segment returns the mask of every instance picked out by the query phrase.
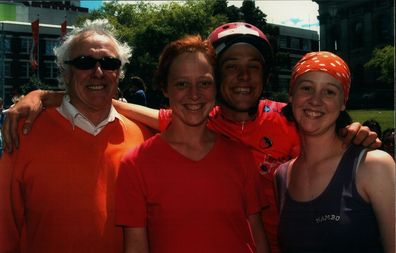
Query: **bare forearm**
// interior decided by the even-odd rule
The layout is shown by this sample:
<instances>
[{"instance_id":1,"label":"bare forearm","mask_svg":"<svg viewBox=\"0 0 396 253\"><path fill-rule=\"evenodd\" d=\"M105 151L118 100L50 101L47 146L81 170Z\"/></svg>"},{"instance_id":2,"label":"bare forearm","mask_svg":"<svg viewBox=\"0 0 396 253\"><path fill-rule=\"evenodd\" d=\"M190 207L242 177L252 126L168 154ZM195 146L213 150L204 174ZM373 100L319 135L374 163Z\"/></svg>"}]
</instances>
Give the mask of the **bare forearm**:
<instances>
[{"instance_id":1,"label":"bare forearm","mask_svg":"<svg viewBox=\"0 0 396 253\"><path fill-rule=\"evenodd\" d=\"M159 125L158 120L159 110L135 104L125 103L117 100L113 100L113 104L118 112L128 118L132 120L137 121L153 129L158 130L159 130Z\"/></svg>"},{"instance_id":2,"label":"bare forearm","mask_svg":"<svg viewBox=\"0 0 396 253\"><path fill-rule=\"evenodd\" d=\"M259 214L257 213L258 214L250 215L249 218L249 222L251 226L253 236L255 241L257 253L268 253L270 252L269 245L266 235L264 231L264 227Z\"/></svg>"},{"instance_id":3,"label":"bare forearm","mask_svg":"<svg viewBox=\"0 0 396 253\"><path fill-rule=\"evenodd\" d=\"M52 107L59 106L62 102L62 100L64 96L66 93L65 91L55 91L45 90L41 90L41 100L44 107Z\"/></svg>"},{"instance_id":4,"label":"bare forearm","mask_svg":"<svg viewBox=\"0 0 396 253\"><path fill-rule=\"evenodd\" d=\"M149 253L149 250L147 237L147 233L145 228L129 228L125 227L124 230L124 253Z\"/></svg>"}]
</instances>

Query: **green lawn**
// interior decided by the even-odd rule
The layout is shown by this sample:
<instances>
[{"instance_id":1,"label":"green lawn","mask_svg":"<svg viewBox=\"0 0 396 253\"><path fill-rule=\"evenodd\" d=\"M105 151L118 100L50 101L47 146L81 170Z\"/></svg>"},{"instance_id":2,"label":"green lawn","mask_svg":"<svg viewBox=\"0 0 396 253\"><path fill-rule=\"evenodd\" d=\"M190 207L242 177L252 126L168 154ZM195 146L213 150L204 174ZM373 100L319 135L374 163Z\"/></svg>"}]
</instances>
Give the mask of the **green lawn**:
<instances>
[{"instance_id":1,"label":"green lawn","mask_svg":"<svg viewBox=\"0 0 396 253\"><path fill-rule=\"evenodd\" d=\"M353 120L362 123L366 120L371 119L373 119L379 122L381 126L382 131L388 128L394 128L395 126L395 120L394 116L395 112L394 110L376 109L370 109L366 110L347 110L348 112L351 116Z\"/></svg>"}]
</instances>

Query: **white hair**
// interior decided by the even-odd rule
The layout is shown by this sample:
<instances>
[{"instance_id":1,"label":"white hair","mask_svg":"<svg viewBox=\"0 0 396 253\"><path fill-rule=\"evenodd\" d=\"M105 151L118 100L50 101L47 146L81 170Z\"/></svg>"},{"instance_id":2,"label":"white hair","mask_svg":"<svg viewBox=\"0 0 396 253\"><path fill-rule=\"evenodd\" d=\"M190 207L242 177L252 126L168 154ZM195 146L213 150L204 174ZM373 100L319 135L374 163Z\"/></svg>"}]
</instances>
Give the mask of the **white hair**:
<instances>
[{"instance_id":1,"label":"white hair","mask_svg":"<svg viewBox=\"0 0 396 253\"><path fill-rule=\"evenodd\" d=\"M132 54L132 49L128 45L117 40L115 36L115 28L111 25L107 19L97 19L95 20L86 20L81 27L76 27L66 35L65 39L60 46L54 48L54 53L56 57L56 63L60 71L60 75L58 79L61 85L64 85L66 79L70 74L70 66L64 63L65 60L69 60L71 47L73 44L74 40L82 34L91 32L107 36L114 42L116 47L117 55L121 62L121 67L120 78L122 79L124 76L124 72L123 68L126 63L129 63L129 59Z\"/></svg>"}]
</instances>

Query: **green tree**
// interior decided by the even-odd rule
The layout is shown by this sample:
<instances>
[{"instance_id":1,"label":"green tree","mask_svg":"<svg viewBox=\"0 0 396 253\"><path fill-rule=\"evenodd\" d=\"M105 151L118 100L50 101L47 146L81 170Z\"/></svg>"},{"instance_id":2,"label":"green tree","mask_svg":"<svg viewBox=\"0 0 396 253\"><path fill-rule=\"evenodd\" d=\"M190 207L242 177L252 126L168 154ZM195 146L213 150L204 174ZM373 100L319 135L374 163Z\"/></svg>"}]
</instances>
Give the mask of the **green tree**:
<instances>
[{"instance_id":1,"label":"green tree","mask_svg":"<svg viewBox=\"0 0 396 253\"><path fill-rule=\"evenodd\" d=\"M53 89L53 87L51 87L48 85L42 82L37 76L33 75L29 78L29 82L28 82L24 84L19 87L20 91L22 94L26 94L30 92L31 91L39 89Z\"/></svg>"},{"instance_id":2,"label":"green tree","mask_svg":"<svg viewBox=\"0 0 396 253\"><path fill-rule=\"evenodd\" d=\"M265 31L266 25L266 17L267 15L262 12L259 8L255 6L255 1L251 0L244 0L240 9L240 10L243 14L243 17L245 21L256 26L257 27L262 30Z\"/></svg>"},{"instance_id":3,"label":"green tree","mask_svg":"<svg viewBox=\"0 0 396 253\"><path fill-rule=\"evenodd\" d=\"M241 9L233 5L232 5L228 7L227 6L227 10L226 15L229 22L235 22L242 21L243 19L243 13L239 10Z\"/></svg>"},{"instance_id":4,"label":"green tree","mask_svg":"<svg viewBox=\"0 0 396 253\"><path fill-rule=\"evenodd\" d=\"M115 26L118 32L118 37L124 42L128 43L133 49L133 54L129 64L126 70L126 79L120 83L122 89L126 88L129 77L135 75L140 76L147 83L148 88L155 89L153 79L160 53L165 45L169 42L179 38L188 34L199 34L204 38L208 36L211 31L219 25L227 22L244 21L251 23L266 32L271 30L271 34L276 33L276 29L274 29L266 23L266 15L255 6L255 2L251 0L244 0L241 8L238 8L233 5L228 7L228 0L188 0L179 2L167 2L160 5L151 3L147 1L140 1L130 4L126 4L122 1L114 1L105 3L101 8L89 14L86 18L79 20L81 23L84 19L107 18Z\"/></svg>"},{"instance_id":5,"label":"green tree","mask_svg":"<svg viewBox=\"0 0 396 253\"><path fill-rule=\"evenodd\" d=\"M228 1L226 0L215 0L213 4L213 14L216 15L222 15L227 16Z\"/></svg>"},{"instance_id":6,"label":"green tree","mask_svg":"<svg viewBox=\"0 0 396 253\"><path fill-rule=\"evenodd\" d=\"M385 82L387 84L393 85L394 83L394 46L388 45L382 48L378 48L374 49L372 56L372 58L363 66L367 69L372 69L379 70L380 74L378 78L378 80Z\"/></svg>"},{"instance_id":7,"label":"green tree","mask_svg":"<svg viewBox=\"0 0 396 253\"><path fill-rule=\"evenodd\" d=\"M154 74L158 60L159 55L163 48L168 42L179 38L188 34L199 34L204 37L208 36L210 31L218 25L228 20L224 14L214 14L214 5L217 1L205 0L188 0L184 2L170 2L159 5L150 3L146 1L140 1L133 4L126 4L116 1L105 3L103 7L91 13L87 18L107 18L117 29L119 38L130 45L133 49L133 54L130 60L131 62L127 68L125 82L120 83L122 88L127 84L128 76L137 75L143 78L151 89Z\"/></svg>"}]
</instances>

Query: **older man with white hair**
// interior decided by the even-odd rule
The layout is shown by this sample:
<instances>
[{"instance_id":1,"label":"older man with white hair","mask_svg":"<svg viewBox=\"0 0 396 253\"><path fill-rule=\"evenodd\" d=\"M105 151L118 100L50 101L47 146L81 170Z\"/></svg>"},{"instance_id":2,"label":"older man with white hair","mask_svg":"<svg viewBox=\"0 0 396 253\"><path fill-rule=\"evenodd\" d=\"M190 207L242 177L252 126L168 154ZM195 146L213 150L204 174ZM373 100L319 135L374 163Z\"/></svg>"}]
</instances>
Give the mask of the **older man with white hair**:
<instances>
[{"instance_id":1,"label":"older man with white hair","mask_svg":"<svg viewBox=\"0 0 396 253\"><path fill-rule=\"evenodd\" d=\"M112 27L107 20L87 20L82 26L74 29L60 46L54 50L61 73L60 78L65 85L67 91L62 103L59 107L47 109L39 117L30 135L23 136L20 140L22 146L11 154L4 154L0 161L0 252L62 252L85 253L89 252L102 253L122 252L122 229L115 226L114 215L114 188L121 158L127 150L141 143L151 135L149 131L120 115L112 105L112 99L117 89L120 77L123 73L122 68L131 54L131 49L125 44L120 43L113 35Z\"/></svg>"}]
</instances>

